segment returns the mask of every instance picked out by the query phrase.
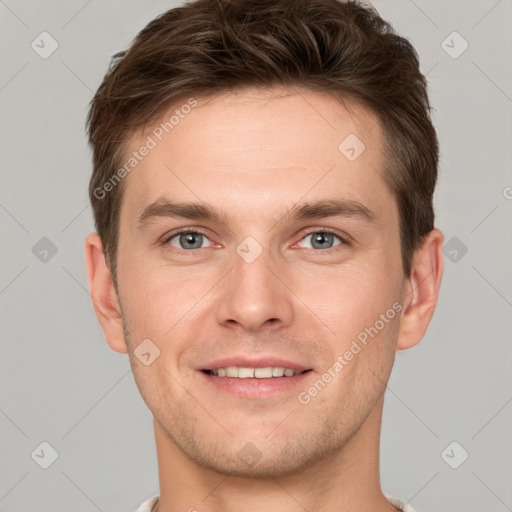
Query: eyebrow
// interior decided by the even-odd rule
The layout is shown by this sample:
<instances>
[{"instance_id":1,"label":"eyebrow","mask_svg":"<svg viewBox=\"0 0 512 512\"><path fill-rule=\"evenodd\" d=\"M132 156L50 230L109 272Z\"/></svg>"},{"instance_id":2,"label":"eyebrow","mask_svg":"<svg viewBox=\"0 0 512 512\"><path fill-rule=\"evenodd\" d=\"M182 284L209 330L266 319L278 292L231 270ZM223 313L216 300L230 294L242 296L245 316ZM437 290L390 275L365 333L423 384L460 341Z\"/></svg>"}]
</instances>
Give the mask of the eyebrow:
<instances>
[{"instance_id":1,"label":"eyebrow","mask_svg":"<svg viewBox=\"0 0 512 512\"><path fill-rule=\"evenodd\" d=\"M326 199L313 202L307 202L299 203L285 211L278 223L325 218L330 217L355 217L370 223L376 223L376 215L367 207L358 201L343 199ZM207 203L194 203L190 202L182 203L172 202L165 198L160 198L143 209L138 221L138 228L143 229L155 219L161 217L168 217L180 219L203 220L226 224L229 217L226 212Z\"/></svg>"}]
</instances>

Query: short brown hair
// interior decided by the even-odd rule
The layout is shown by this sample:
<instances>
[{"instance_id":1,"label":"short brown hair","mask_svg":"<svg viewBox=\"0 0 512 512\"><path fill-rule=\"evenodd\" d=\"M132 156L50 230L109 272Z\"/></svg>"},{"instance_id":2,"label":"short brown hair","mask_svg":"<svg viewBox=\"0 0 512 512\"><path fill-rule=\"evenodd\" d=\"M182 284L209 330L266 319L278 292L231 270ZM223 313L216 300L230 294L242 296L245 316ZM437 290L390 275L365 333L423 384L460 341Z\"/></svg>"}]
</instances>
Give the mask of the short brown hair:
<instances>
[{"instance_id":1,"label":"short brown hair","mask_svg":"<svg viewBox=\"0 0 512 512\"><path fill-rule=\"evenodd\" d=\"M424 236L434 228L433 195L438 173L438 141L431 119L426 79L420 71L418 55L409 41L397 35L390 24L381 19L374 7L358 1L319 0L194 0L164 13L152 21L138 34L129 48L114 55L107 73L91 102L87 120L89 141L93 151L93 170L89 190L96 225L115 281L120 206L124 180L99 197L98 193L122 166L126 143L133 133L164 114L172 105L190 96L209 97L246 87L294 86L356 100L376 114L383 128L386 148L386 171L384 176L396 198L400 217L402 264L406 277L410 274L413 253L420 246Z\"/></svg>"}]
</instances>

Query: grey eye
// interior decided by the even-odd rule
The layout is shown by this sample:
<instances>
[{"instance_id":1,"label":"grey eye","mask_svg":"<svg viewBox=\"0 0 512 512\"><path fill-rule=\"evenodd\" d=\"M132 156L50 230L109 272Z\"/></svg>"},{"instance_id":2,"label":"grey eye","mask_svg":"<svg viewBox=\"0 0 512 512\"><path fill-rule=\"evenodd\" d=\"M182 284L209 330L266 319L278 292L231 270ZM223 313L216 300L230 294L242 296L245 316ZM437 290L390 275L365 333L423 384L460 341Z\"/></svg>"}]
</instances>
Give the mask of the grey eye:
<instances>
[{"instance_id":1,"label":"grey eye","mask_svg":"<svg viewBox=\"0 0 512 512\"><path fill-rule=\"evenodd\" d=\"M309 248L318 249L329 249L333 247L341 244L341 240L338 236L333 233L326 232L322 231L316 231L318 232L313 232L305 236L301 241L301 243L311 237L311 243ZM336 238L339 240L339 243L333 244Z\"/></svg>"},{"instance_id":2,"label":"grey eye","mask_svg":"<svg viewBox=\"0 0 512 512\"><path fill-rule=\"evenodd\" d=\"M168 241L171 246L186 250L192 249L198 249L203 247L204 241L209 239L206 236L198 232L181 232L183 233L178 233L172 236Z\"/></svg>"}]
</instances>

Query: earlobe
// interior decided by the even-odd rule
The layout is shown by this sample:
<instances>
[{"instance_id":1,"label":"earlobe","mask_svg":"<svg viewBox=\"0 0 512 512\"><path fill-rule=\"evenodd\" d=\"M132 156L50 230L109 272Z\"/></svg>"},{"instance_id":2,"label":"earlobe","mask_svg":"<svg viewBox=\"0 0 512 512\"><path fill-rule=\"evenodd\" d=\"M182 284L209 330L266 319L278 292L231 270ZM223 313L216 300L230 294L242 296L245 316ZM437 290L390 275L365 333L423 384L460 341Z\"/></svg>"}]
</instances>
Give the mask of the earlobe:
<instances>
[{"instance_id":1,"label":"earlobe","mask_svg":"<svg viewBox=\"0 0 512 512\"><path fill-rule=\"evenodd\" d=\"M123 327L120 308L111 273L106 261L101 240L97 233L91 233L86 237L85 244L85 259L91 298L96 315L105 335L108 345L114 350L121 353L126 353L127 349L124 337Z\"/></svg>"},{"instance_id":2,"label":"earlobe","mask_svg":"<svg viewBox=\"0 0 512 512\"><path fill-rule=\"evenodd\" d=\"M444 268L442 250L444 236L440 230L434 228L425 238L422 245L414 254L410 276L407 281L403 302L403 309L397 346L397 351L410 348L418 344L424 336L433 315L437 302Z\"/></svg>"}]
</instances>

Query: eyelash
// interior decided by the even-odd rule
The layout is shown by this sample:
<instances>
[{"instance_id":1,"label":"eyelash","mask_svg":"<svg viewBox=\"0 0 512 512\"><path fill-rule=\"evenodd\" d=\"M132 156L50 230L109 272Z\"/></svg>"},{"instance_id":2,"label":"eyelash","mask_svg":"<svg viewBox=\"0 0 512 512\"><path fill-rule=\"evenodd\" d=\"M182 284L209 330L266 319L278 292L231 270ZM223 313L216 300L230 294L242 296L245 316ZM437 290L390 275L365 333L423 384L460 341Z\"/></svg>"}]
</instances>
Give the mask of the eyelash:
<instances>
[{"instance_id":1,"label":"eyelash","mask_svg":"<svg viewBox=\"0 0 512 512\"><path fill-rule=\"evenodd\" d=\"M351 245L347 237L342 236L337 232L327 228L322 228L310 231L303 236L299 241L300 242L310 235L317 233L325 233L334 235L340 240L341 244L327 249L306 249L306 250L318 253L331 251L343 245ZM166 237L161 243L161 245L174 252L175 251L189 253L201 250L202 248L190 250L174 248L169 249L169 242L174 238L187 233L199 234L209 239L209 238L205 233L198 229L190 228L184 228Z\"/></svg>"}]
</instances>

